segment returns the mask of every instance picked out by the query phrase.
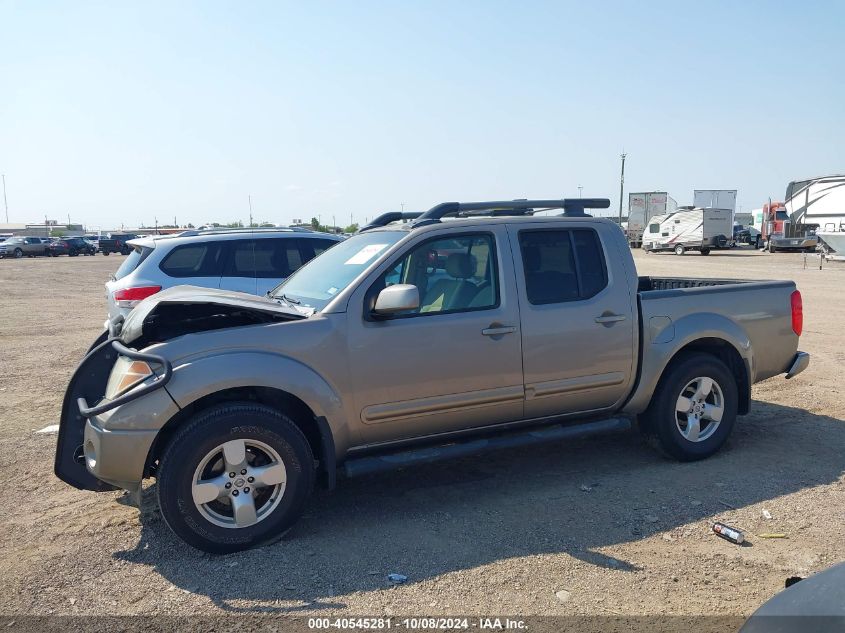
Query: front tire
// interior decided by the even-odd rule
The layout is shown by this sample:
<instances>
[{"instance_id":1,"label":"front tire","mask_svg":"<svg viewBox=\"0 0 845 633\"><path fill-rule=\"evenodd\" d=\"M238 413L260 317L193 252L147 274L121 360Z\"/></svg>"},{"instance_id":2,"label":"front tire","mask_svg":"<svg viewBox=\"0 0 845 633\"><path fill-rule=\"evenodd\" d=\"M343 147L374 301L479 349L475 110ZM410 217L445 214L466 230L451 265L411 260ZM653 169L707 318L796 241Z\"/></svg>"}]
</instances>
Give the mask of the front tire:
<instances>
[{"instance_id":1,"label":"front tire","mask_svg":"<svg viewBox=\"0 0 845 633\"><path fill-rule=\"evenodd\" d=\"M300 516L313 488L315 476L314 458L308 441L291 419L275 409L254 403L234 403L215 407L197 414L174 435L161 458L158 473L158 501L162 516L173 532L193 547L214 554L234 552L259 545L282 535Z\"/></svg>"},{"instance_id":2,"label":"front tire","mask_svg":"<svg viewBox=\"0 0 845 633\"><path fill-rule=\"evenodd\" d=\"M738 390L735 377L721 360L709 354L702 353L682 354L672 361L660 381L649 406L641 420L642 430L657 448L669 456L680 461L693 461L709 457L720 449L732 431L738 411Z\"/></svg>"},{"instance_id":3,"label":"front tire","mask_svg":"<svg viewBox=\"0 0 845 633\"><path fill-rule=\"evenodd\" d=\"M706 256L710 254L711 250L708 248L703 248L700 250L700 254L704 256Z\"/></svg>"},{"instance_id":4,"label":"front tire","mask_svg":"<svg viewBox=\"0 0 845 633\"><path fill-rule=\"evenodd\" d=\"M680 256L684 255L685 251L685 249L683 245L679 244L677 245L676 245L674 249L674 253L679 256Z\"/></svg>"},{"instance_id":5,"label":"front tire","mask_svg":"<svg viewBox=\"0 0 845 633\"><path fill-rule=\"evenodd\" d=\"M20 248L16 248L13 253L14 257L20 259L18 258L22 258L23 254L23 252Z\"/></svg>"}]
</instances>

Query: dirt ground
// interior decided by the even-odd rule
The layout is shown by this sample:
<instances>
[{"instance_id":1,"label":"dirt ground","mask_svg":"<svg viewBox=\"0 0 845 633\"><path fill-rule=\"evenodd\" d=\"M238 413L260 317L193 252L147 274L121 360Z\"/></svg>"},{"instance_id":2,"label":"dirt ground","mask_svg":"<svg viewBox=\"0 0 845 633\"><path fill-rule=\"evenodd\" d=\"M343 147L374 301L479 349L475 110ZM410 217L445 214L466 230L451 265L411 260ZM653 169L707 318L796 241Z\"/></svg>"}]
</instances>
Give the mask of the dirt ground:
<instances>
[{"instance_id":1,"label":"dirt ground","mask_svg":"<svg viewBox=\"0 0 845 633\"><path fill-rule=\"evenodd\" d=\"M407 469L384 476L343 481L334 493L317 492L302 521L280 543L223 558L202 554L177 541L154 511L142 515L119 493L77 492L54 477L52 467L56 436L34 432L58 421L63 391L77 361L102 328L105 312L103 283L122 257L0 260L0 483L4 492L0 520L0 614L195 614L276 613L338 615L748 614L783 587L785 578L821 570L845 557L845 388L839 383L845 376L845 266L830 264L820 271L816 259L794 254L768 254L741 250L713 253L709 257L635 254L641 274L796 280L804 298L805 328L800 347L813 356L809 370L794 380L773 379L754 387L752 414L740 419L730 442L716 457L695 464L668 462L644 445L636 433L556 444ZM749 543L742 548L712 535L708 525L717 519L746 529ZM408 583L393 588L385 578L392 571L409 576ZM764 539L761 533L785 533L789 538Z\"/></svg>"}]
</instances>

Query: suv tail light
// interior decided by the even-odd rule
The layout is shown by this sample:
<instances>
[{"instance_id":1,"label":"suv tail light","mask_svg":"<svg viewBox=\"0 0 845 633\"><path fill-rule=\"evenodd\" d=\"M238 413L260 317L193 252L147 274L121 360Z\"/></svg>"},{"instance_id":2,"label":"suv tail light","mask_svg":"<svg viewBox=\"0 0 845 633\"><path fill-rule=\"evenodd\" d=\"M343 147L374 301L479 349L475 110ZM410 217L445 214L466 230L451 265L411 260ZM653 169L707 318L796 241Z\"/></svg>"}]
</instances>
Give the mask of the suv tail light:
<instances>
[{"instance_id":1,"label":"suv tail light","mask_svg":"<svg viewBox=\"0 0 845 633\"><path fill-rule=\"evenodd\" d=\"M803 328L803 310L802 297L800 291L796 290L791 295L791 308L792 328L796 335L801 335Z\"/></svg>"},{"instance_id":2,"label":"suv tail light","mask_svg":"<svg viewBox=\"0 0 845 633\"><path fill-rule=\"evenodd\" d=\"M147 286L143 287L132 287L115 291L113 296L119 307L128 308L132 308L140 301L160 291L162 286Z\"/></svg>"}]
</instances>

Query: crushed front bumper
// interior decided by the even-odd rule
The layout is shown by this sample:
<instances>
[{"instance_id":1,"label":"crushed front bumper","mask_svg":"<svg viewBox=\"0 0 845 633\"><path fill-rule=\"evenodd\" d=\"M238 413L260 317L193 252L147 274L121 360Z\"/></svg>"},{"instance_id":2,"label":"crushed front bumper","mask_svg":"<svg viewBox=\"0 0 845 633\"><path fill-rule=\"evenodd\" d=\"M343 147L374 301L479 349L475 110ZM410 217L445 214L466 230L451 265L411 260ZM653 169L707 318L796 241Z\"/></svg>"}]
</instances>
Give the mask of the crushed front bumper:
<instances>
[{"instance_id":1,"label":"crushed front bumper","mask_svg":"<svg viewBox=\"0 0 845 633\"><path fill-rule=\"evenodd\" d=\"M143 476L150 447L158 431L179 409L164 387L171 373L168 362L165 366L165 375L151 384L141 385L110 401L102 400L110 372L119 354L152 358L126 348L113 338L108 338L92 348L81 362L68 385L63 403L53 472L62 480L79 489L98 491L112 490L116 488L136 489ZM98 404L89 407L89 402Z\"/></svg>"},{"instance_id":2,"label":"crushed front bumper","mask_svg":"<svg viewBox=\"0 0 845 633\"><path fill-rule=\"evenodd\" d=\"M804 352L798 351L795 356L786 374L786 379L789 379L801 373L809 366L810 358L809 354Z\"/></svg>"}]
</instances>

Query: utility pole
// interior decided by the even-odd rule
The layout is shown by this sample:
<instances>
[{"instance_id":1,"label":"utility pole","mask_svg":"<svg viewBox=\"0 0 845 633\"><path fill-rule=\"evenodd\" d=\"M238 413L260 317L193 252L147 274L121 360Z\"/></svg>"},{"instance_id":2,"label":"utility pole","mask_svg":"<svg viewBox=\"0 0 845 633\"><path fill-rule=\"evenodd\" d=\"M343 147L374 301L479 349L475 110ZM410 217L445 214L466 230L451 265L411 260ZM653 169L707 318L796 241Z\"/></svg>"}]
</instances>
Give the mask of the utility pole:
<instances>
[{"instance_id":1,"label":"utility pole","mask_svg":"<svg viewBox=\"0 0 845 633\"><path fill-rule=\"evenodd\" d=\"M335 233L337 232L336 218L333 214L333 223L332 232Z\"/></svg>"},{"instance_id":2,"label":"utility pole","mask_svg":"<svg viewBox=\"0 0 845 633\"><path fill-rule=\"evenodd\" d=\"M619 223L620 229L622 226L622 212L623 204L624 186L624 182L625 162L627 154L623 151L621 155L621 166L620 187L619 210Z\"/></svg>"},{"instance_id":3,"label":"utility pole","mask_svg":"<svg viewBox=\"0 0 845 633\"><path fill-rule=\"evenodd\" d=\"M579 191L579 198L582 198L582 191L583 187L580 185L578 185L577 188Z\"/></svg>"},{"instance_id":4,"label":"utility pole","mask_svg":"<svg viewBox=\"0 0 845 633\"><path fill-rule=\"evenodd\" d=\"M248 195L249 211L249 227L252 228L253 222L253 214L251 200L251 195Z\"/></svg>"},{"instance_id":5,"label":"utility pole","mask_svg":"<svg viewBox=\"0 0 845 633\"><path fill-rule=\"evenodd\" d=\"M154 216L155 230L156 235L158 235L158 227L157 218L158 217Z\"/></svg>"},{"instance_id":6,"label":"utility pole","mask_svg":"<svg viewBox=\"0 0 845 633\"><path fill-rule=\"evenodd\" d=\"M6 195L6 189L5 176L4 174L2 175L3 191L4 203L5 207L6 223L9 224L8 205Z\"/></svg>"},{"instance_id":7,"label":"utility pole","mask_svg":"<svg viewBox=\"0 0 845 633\"><path fill-rule=\"evenodd\" d=\"M405 207L404 203L400 203L401 209L401 210L404 214L404 205Z\"/></svg>"}]
</instances>

